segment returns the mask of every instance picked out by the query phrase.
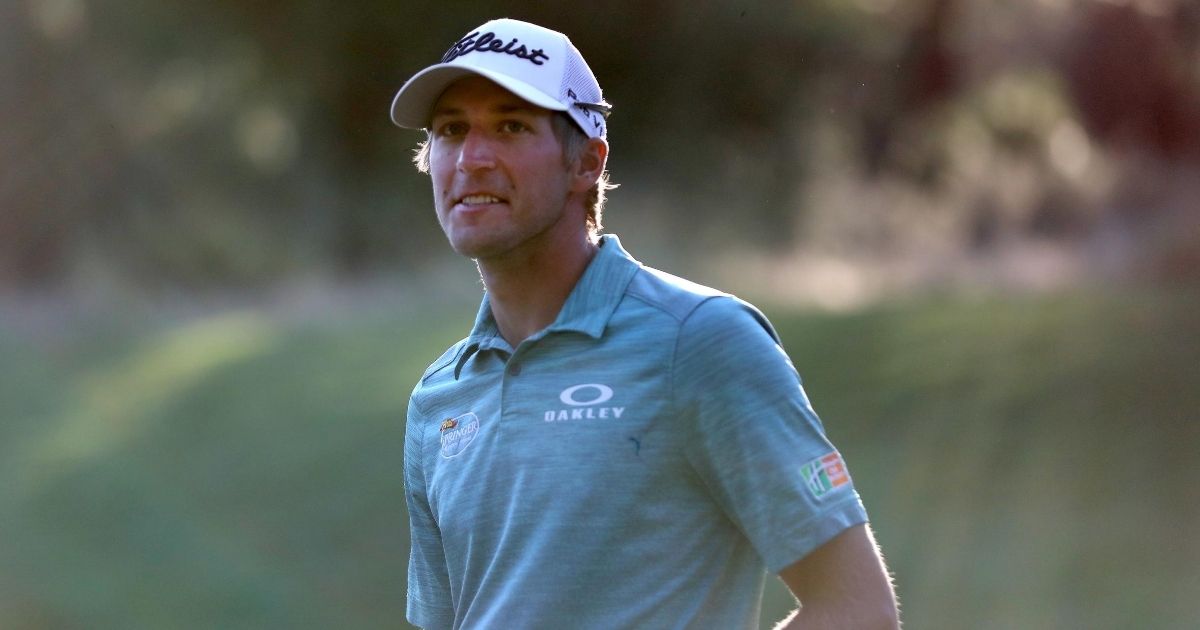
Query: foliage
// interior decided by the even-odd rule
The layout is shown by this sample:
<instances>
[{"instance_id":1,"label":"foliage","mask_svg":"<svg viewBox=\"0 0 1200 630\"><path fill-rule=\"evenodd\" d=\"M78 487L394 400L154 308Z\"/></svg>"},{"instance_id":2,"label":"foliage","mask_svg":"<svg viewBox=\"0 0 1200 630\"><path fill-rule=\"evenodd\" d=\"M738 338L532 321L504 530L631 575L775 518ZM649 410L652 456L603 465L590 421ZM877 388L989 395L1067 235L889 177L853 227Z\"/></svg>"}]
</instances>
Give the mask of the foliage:
<instances>
[{"instance_id":1,"label":"foliage","mask_svg":"<svg viewBox=\"0 0 1200 630\"><path fill-rule=\"evenodd\" d=\"M626 185L613 196L611 221L631 232L657 220L671 234L687 230L694 251L743 239L776 251L794 246L874 251L877 238L913 254L912 236L936 225L935 238L955 251L1032 235L1060 242L1114 229L1110 217L1162 215L1192 196L1170 178L1200 160L1200 129L1189 114L1200 107L1200 79L1188 70L1200 49L1194 3L1171 0L1132 3L953 0L902 3L886 0L744 3L649 0L583 4L460 2L452 9L434 2L147 2L94 3L83 0L31 0L0 7L0 109L7 123L0 137L0 290L53 286L167 288L262 287L299 274L354 274L417 263L443 251L425 180L407 164L418 134L391 127L386 108L396 88L472 26L504 13L566 31L586 54L615 106L611 135L614 179ZM845 223L856 215L882 227L874 238ZM887 202L873 204L836 190L876 192ZM1137 45L1148 54L1103 55Z\"/></svg>"}]
</instances>

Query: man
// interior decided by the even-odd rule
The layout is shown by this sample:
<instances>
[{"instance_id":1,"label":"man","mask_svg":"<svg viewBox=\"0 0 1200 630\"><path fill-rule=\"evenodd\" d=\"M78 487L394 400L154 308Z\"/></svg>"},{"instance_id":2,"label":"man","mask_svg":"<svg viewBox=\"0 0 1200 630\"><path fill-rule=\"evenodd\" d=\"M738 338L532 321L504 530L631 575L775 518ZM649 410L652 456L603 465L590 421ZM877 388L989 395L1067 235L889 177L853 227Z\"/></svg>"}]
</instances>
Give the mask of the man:
<instances>
[{"instance_id":1,"label":"man","mask_svg":"<svg viewBox=\"0 0 1200 630\"><path fill-rule=\"evenodd\" d=\"M757 310L736 298L642 266L626 253L615 236L597 234L607 181L606 102L586 61L563 34L507 18L486 23L454 44L439 63L418 73L401 88L392 105L392 121L401 126L428 130L417 164L431 176L436 214L453 250L476 261L486 289L473 331L430 365L411 395L405 439L405 487L411 525L408 619L427 628L756 628L766 573L778 573L802 604L789 624L799 628L897 627L895 597L844 462L827 440L772 327Z\"/></svg>"}]
</instances>

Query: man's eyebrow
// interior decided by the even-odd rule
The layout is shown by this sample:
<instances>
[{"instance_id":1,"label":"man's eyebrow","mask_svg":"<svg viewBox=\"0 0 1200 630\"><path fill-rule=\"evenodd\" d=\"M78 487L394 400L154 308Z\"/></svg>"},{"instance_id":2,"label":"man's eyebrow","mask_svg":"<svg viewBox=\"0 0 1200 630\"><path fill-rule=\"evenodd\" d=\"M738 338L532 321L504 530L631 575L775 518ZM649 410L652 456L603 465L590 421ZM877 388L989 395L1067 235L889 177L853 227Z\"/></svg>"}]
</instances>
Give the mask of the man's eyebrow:
<instances>
[{"instance_id":1,"label":"man's eyebrow","mask_svg":"<svg viewBox=\"0 0 1200 630\"><path fill-rule=\"evenodd\" d=\"M499 113L512 113L517 112L522 113L535 114L543 111L543 108L527 103L522 102L520 103L506 103L493 108L492 111Z\"/></svg>"},{"instance_id":2,"label":"man's eyebrow","mask_svg":"<svg viewBox=\"0 0 1200 630\"><path fill-rule=\"evenodd\" d=\"M430 116L431 118L439 116L451 116L460 115L464 112L459 108L447 107L437 107L431 112Z\"/></svg>"}]
</instances>

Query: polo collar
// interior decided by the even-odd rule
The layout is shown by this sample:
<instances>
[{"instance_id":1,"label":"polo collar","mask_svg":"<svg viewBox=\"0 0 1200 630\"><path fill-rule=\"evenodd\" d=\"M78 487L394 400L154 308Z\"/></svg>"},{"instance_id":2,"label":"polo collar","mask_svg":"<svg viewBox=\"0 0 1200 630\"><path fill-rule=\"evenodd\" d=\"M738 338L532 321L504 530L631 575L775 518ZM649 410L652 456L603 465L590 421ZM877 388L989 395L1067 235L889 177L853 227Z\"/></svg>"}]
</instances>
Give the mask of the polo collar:
<instances>
[{"instance_id":1,"label":"polo collar","mask_svg":"<svg viewBox=\"0 0 1200 630\"><path fill-rule=\"evenodd\" d=\"M601 237L598 250L594 257L566 300L556 320L547 328L547 332L575 331L597 338L601 337L612 315L623 298L630 282L641 266L622 247L616 235L607 234Z\"/></svg>"},{"instance_id":2,"label":"polo collar","mask_svg":"<svg viewBox=\"0 0 1200 630\"><path fill-rule=\"evenodd\" d=\"M601 337L612 315L623 298L629 283L642 266L624 250L616 234L601 235L597 252L566 300L557 317L547 328L530 338L535 340L553 332L575 331L596 338ZM513 350L501 336L490 307L489 297L485 292L471 332L456 363L455 374L456 379L467 359L480 350L501 349L511 353Z\"/></svg>"}]
</instances>

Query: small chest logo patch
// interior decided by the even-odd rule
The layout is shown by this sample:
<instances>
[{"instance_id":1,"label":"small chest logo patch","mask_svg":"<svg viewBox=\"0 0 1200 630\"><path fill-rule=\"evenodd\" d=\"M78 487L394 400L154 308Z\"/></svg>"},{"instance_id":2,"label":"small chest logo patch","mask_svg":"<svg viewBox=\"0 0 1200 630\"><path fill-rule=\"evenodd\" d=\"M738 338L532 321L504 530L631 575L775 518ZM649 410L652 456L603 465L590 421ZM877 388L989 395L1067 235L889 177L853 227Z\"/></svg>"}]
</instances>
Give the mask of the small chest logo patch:
<instances>
[{"instance_id":1,"label":"small chest logo patch","mask_svg":"<svg viewBox=\"0 0 1200 630\"><path fill-rule=\"evenodd\" d=\"M835 451L810 461L801 468L801 474L808 488L817 499L834 490L850 483L850 478L839 452Z\"/></svg>"},{"instance_id":2,"label":"small chest logo patch","mask_svg":"<svg viewBox=\"0 0 1200 630\"><path fill-rule=\"evenodd\" d=\"M447 419L441 424L441 433L440 437L441 453L444 458L453 458L462 453L474 440L480 429L480 422L476 414L470 412L459 417Z\"/></svg>"}]
</instances>

